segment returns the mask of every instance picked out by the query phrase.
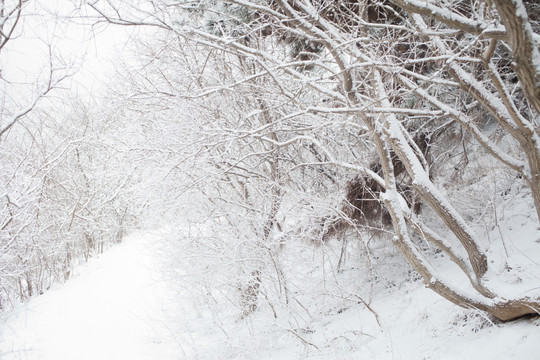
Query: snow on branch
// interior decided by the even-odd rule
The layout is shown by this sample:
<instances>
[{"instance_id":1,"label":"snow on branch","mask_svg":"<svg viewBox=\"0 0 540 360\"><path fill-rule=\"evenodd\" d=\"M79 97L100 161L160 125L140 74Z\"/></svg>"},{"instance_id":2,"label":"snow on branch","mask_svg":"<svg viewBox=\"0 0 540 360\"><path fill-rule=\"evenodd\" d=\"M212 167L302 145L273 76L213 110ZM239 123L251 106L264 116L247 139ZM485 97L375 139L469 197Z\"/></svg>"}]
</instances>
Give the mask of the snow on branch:
<instances>
[{"instance_id":1,"label":"snow on branch","mask_svg":"<svg viewBox=\"0 0 540 360\"><path fill-rule=\"evenodd\" d=\"M457 14L448 9L441 8L426 1L412 0L390 0L395 4L410 12L430 17L451 27L476 35L482 35L489 38L493 38L504 39L507 35L504 27L486 23L482 21L470 19L470 18Z\"/></svg>"},{"instance_id":2,"label":"snow on branch","mask_svg":"<svg viewBox=\"0 0 540 360\"><path fill-rule=\"evenodd\" d=\"M523 88L527 98L538 114L540 114L540 52L537 41L535 43L535 35L529 22L526 10L521 0L495 0L495 4L508 33L509 40L516 65L516 70L519 80L523 84Z\"/></svg>"}]
</instances>

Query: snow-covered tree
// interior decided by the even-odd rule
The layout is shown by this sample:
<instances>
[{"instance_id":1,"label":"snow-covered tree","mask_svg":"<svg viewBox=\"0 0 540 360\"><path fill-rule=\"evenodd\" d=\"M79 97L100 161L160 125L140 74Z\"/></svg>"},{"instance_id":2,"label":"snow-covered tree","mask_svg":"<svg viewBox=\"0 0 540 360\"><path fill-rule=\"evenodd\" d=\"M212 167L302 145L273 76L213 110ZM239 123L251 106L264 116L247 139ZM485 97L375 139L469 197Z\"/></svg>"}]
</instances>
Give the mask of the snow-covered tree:
<instances>
[{"instance_id":1,"label":"snow-covered tree","mask_svg":"<svg viewBox=\"0 0 540 360\"><path fill-rule=\"evenodd\" d=\"M257 214L256 242L276 227L282 193L314 192L319 178L349 185L341 203L334 206L335 217L320 216L323 238L335 234L337 229L369 224L375 213L383 218L379 226L391 219L393 243L434 292L461 306L478 308L504 320L539 311L539 296L530 291L527 295L503 289L490 278L489 243L471 224L462 206L451 199L447 178L451 167L461 177L471 156L463 139L472 139L474 151L488 157L525 187L540 219L540 147L538 143L539 35L528 19L527 8L534 9L535 3L521 0L492 2L447 0L419 1L411 0L349 1L300 0L294 1L181 1L174 4L157 0L140 2L98 1L90 5L100 20L122 25L147 25L168 33L171 40L201 48L204 56L186 57L183 69L188 73L182 91L170 92L174 97L197 99L209 109L202 115L214 140L199 151L208 155L220 176L211 178L227 186L226 197L211 192L211 199L223 202L217 207L231 217L233 207L243 208L245 220ZM467 281L455 285L444 276L445 263L453 264L452 272L460 272ZM464 149L457 164L445 158L450 152L459 137ZM317 168L320 174L303 183L298 173L309 168ZM433 246L444 255L435 257L420 244ZM147 94L168 94L158 85ZM263 194L261 184L266 182L268 189ZM289 212L283 218L295 219ZM223 203L234 205L224 210Z\"/></svg>"}]
</instances>

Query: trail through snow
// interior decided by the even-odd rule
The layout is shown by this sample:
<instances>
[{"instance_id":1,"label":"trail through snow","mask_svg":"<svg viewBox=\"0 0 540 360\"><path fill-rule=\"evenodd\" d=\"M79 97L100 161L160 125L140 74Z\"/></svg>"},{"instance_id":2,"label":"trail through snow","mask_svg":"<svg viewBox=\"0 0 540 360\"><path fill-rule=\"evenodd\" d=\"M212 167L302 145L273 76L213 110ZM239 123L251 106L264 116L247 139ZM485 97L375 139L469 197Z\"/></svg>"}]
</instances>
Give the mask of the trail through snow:
<instances>
[{"instance_id":1,"label":"trail through snow","mask_svg":"<svg viewBox=\"0 0 540 360\"><path fill-rule=\"evenodd\" d=\"M540 318L518 320L507 324L494 324L483 314L459 308L415 282L403 284L401 288L380 289L370 305L378 314L378 320L361 304L352 305L333 296L325 297L321 291L339 291L320 281L312 267L311 251L291 253L282 266L288 266L288 274L300 274L297 280L289 276L289 283L297 288L304 283L312 292L304 296L291 292L302 308L274 300L273 309L263 302L256 313L244 319L223 285L231 273L226 268L209 266L217 259L205 253L197 254L189 250L190 237L186 235L187 242L167 240L167 234L138 233L79 268L71 279L16 309L0 321L0 360L143 360L195 359L199 360L234 359L243 360L324 359L332 360L375 359L380 360L441 359L535 360L539 358ZM342 275L341 283L346 284L346 275L356 282L360 269ZM274 309L280 316L274 317Z\"/></svg>"},{"instance_id":2,"label":"trail through snow","mask_svg":"<svg viewBox=\"0 0 540 360\"><path fill-rule=\"evenodd\" d=\"M32 300L28 305L22 306L5 320L0 335L0 359L53 359L57 360L110 359L182 359L182 350L167 322L166 309L173 305L169 286L161 275L159 264L152 248L152 242L157 240L156 235L139 235L128 239L81 267L76 275L64 284Z\"/></svg>"}]
</instances>

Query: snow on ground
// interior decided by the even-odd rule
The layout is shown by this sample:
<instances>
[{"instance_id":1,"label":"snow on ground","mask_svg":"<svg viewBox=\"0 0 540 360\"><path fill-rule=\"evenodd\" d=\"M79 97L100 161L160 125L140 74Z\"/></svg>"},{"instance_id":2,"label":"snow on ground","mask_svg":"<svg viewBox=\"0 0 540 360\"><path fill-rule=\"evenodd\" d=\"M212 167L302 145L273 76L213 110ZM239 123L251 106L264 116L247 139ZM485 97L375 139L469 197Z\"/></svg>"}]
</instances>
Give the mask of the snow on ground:
<instances>
[{"instance_id":1,"label":"snow on ground","mask_svg":"<svg viewBox=\"0 0 540 360\"><path fill-rule=\"evenodd\" d=\"M290 258L284 258L282 265L298 278L288 278L291 291L289 304L281 302L268 290L268 300L261 300L260 310L244 319L235 302L233 286L225 286L230 277L229 266L219 268L219 259L189 252L191 240L187 236L180 240L171 240L171 235L143 234L133 236L81 267L67 283L45 293L5 317L0 327L0 359L55 359L135 360L140 359L401 359L475 359L505 360L509 359L534 360L540 357L540 318L527 318L508 323L494 323L483 314L454 306L423 286L416 280L390 287L376 285L370 297L372 310L377 313L377 318L360 302L339 297L352 291L361 291L355 284L366 284L359 277L360 269L344 271L332 286L330 277L321 277L322 262L316 259L319 250L305 246L290 252ZM393 274L390 270L382 283L389 284ZM400 265L399 257L384 260Z\"/></svg>"},{"instance_id":2,"label":"snow on ground","mask_svg":"<svg viewBox=\"0 0 540 360\"><path fill-rule=\"evenodd\" d=\"M36 298L25 306L21 306L5 320L0 333L0 360L14 359L102 359L178 359L179 345L167 327L165 310L171 297L165 284L160 280L153 254L149 249L149 244L156 236L147 235L129 238L123 243L111 249L80 268L77 274L63 285Z\"/></svg>"}]
</instances>

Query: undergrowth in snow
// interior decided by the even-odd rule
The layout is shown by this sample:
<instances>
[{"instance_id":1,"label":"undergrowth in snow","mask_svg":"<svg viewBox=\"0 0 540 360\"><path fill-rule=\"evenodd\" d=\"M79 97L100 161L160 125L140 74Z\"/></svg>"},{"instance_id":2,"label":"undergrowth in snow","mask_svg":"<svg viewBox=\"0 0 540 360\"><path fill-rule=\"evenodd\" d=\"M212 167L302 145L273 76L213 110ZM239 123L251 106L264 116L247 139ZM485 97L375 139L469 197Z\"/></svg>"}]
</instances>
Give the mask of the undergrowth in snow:
<instances>
[{"instance_id":1,"label":"undergrowth in snow","mask_svg":"<svg viewBox=\"0 0 540 360\"><path fill-rule=\"evenodd\" d=\"M502 324L474 309L466 310L451 304L423 286L398 254L382 243L371 246L372 267L377 275L370 274L365 246L349 244L347 261L338 272L335 266L342 245L336 241L325 248L294 244L286 247L281 256L281 265L287 277L288 296L273 286L266 286L259 310L245 318L239 308L231 264L207 247L213 235L176 228L172 231L137 234L80 268L69 282L19 307L2 320L0 348L1 359L252 359L454 359L477 358L502 359L536 359L539 349L540 319L532 317Z\"/></svg>"},{"instance_id":2,"label":"undergrowth in snow","mask_svg":"<svg viewBox=\"0 0 540 360\"><path fill-rule=\"evenodd\" d=\"M261 284L257 311L245 315L241 306L242 263L246 261L238 247L247 246L245 242L230 240L230 234L218 231L214 224L200 221L201 213L192 211L192 218L186 216L183 224L152 232L141 232L130 236L107 252L79 267L71 279L26 304L22 304L2 319L0 331L0 359L222 359L471 359L469 358L537 360L540 349L540 317L528 317L504 323L478 310L459 308L428 289L387 238L380 233L349 232L339 240L315 243L311 240L291 237L283 239L271 257L253 250L261 269ZM526 287L540 282L540 232L527 188L502 168L496 171L482 171L497 164L486 163L485 158L471 154L468 166L478 168L470 178L460 180L463 186L444 185L454 205L463 207L491 260L488 273L489 285L502 295L511 297L537 294L540 290ZM440 266L439 270L456 283L462 281L450 267ZM434 263L444 256L419 240ZM449 171L457 171L450 160L446 165Z\"/></svg>"}]
</instances>

